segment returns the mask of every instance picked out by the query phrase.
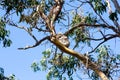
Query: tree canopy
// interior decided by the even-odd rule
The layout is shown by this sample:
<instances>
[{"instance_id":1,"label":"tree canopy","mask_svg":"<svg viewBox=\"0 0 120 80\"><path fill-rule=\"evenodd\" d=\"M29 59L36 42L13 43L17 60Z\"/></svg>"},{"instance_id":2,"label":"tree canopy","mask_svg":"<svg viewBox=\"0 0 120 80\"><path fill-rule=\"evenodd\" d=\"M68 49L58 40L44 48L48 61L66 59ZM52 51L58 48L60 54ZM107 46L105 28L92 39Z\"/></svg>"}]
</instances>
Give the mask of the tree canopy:
<instances>
[{"instance_id":1,"label":"tree canopy","mask_svg":"<svg viewBox=\"0 0 120 80\"><path fill-rule=\"evenodd\" d=\"M0 80L16 80L15 77L15 75L13 74L8 77L5 77L4 73L4 69L0 67Z\"/></svg>"},{"instance_id":2,"label":"tree canopy","mask_svg":"<svg viewBox=\"0 0 120 80\"><path fill-rule=\"evenodd\" d=\"M51 80L55 79L62 80L75 80L73 76L76 72L80 76L80 72L79 74L78 71L81 71L81 73L86 74L90 79L95 80L112 80L116 79L116 76L114 76L120 72L120 55L118 51L114 52L112 47L109 42L113 40L115 40L115 42L111 44L116 44L116 47L120 47L115 43L119 42L120 36L120 7L119 3L120 3L118 0L1 0L0 3L0 9L5 14L1 15L0 22L0 43L1 41L4 47L8 47L10 46L12 42L9 38L10 32L6 27L6 25L11 26L13 26L19 29L21 29L27 32L29 36L31 36L35 42L33 45L26 45L25 47L19 48L17 49L21 50L25 50L39 46L41 46L41 43L49 43L49 49L43 51L42 53L43 57L40 61L40 62L41 63L37 62L32 63L31 67L35 72L41 70L45 71L46 70L50 70L47 74L47 80ZM117 79L118 79L120 75L117 75ZM81 78L83 77L79 77L79 79L83 79ZM108 42L109 44L105 44ZM13 18L16 17L16 19Z\"/></svg>"}]
</instances>

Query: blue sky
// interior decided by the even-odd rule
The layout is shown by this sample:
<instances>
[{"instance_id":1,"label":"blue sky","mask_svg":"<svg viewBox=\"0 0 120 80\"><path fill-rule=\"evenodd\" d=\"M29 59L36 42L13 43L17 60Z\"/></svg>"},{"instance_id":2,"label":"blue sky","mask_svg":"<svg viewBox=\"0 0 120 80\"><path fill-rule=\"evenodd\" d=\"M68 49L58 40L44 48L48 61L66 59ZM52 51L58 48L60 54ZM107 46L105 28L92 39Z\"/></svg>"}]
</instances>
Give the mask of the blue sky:
<instances>
[{"instance_id":1,"label":"blue sky","mask_svg":"<svg viewBox=\"0 0 120 80\"><path fill-rule=\"evenodd\" d=\"M26 33L21 30L11 27L10 28L11 31L10 38L13 42L11 46L12 47L4 48L0 47L0 67L3 67L5 71L5 76L8 76L13 73L14 74L15 74L18 79L23 80L45 80L45 76L47 76L42 72L36 72L36 73L32 71L31 67L30 67L33 61L39 61L41 58L41 50L43 50L46 48L44 47L36 47L36 48L23 51L17 49L17 48L22 47L26 46L24 45L29 45L31 43L32 45L32 39L30 39L30 38L27 33Z\"/></svg>"}]
</instances>

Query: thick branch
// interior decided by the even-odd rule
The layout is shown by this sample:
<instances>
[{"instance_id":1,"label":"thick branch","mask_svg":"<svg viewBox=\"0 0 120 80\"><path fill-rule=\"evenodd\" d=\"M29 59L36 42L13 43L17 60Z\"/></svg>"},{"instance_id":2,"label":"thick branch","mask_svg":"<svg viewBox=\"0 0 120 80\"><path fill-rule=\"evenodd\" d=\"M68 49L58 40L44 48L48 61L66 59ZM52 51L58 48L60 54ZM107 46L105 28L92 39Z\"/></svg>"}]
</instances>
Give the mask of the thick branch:
<instances>
[{"instance_id":1,"label":"thick branch","mask_svg":"<svg viewBox=\"0 0 120 80\"><path fill-rule=\"evenodd\" d=\"M49 18L51 22L50 21L51 26L52 26L58 17L58 16L61 11L63 4L63 0L54 0L55 2L55 4L50 11L49 16L48 14L48 18Z\"/></svg>"},{"instance_id":2,"label":"thick branch","mask_svg":"<svg viewBox=\"0 0 120 80\"><path fill-rule=\"evenodd\" d=\"M36 10L39 14L42 19L45 20L47 19L47 17L44 12L41 6L42 5L38 5Z\"/></svg>"},{"instance_id":3,"label":"thick branch","mask_svg":"<svg viewBox=\"0 0 120 80\"><path fill-rule=\"evenodd\" d=\"M46 26L50 31L51 33L52 31L49 25L50 21L47 16L44 12L41 6L42 5L38 5L37 7L37 11L40 16L44 21L46 25Z\"/></svg>"},{"instance_id":4,"label":"thick branch","mask_svg":"<svg viewBox=\"0 0 120 80\"><path fill-rule=\"evenodd\" d=\"M102 80L108 80L107 76L100 70L99 71L99 66L98 68L97 64L94 63L85 56L81 55L83 54L78 53L73 50L70 49L66 47L62 44L54 37L52 37L51 40L52 43L56 45L59 49L67 53L68 54L73 56L76 57L82 61L85 66L88 61L88 65L87 68L89 68L96 72L100 77Z\"/></svg>"},{"instance_id":5,"label":"thick branch","mask_svg":"<svg viewBox=\"0 0 120 80\"><path fill-rule=\"evenodd\" d=\"M53 0L55 1L55 5L51 8L50 12L47 18L49 19L49 24L48 22L49 28L50 30L52 35L55 35L56 33L54 27L55 27L54 24L57 19L59 14L61 11L63 4L63 0Z\"/></svg>"}]
</instances>

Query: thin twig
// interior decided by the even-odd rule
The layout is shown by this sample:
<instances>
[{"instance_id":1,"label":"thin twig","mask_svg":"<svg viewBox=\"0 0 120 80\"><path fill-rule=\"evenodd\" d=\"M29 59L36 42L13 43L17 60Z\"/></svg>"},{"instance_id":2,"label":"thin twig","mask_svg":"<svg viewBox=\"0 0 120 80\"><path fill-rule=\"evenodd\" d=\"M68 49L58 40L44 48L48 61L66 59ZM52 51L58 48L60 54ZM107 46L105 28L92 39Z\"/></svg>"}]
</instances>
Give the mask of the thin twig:
<instances>
[{"instance_id":1,"label":"thin twig","mask_svg":"<svg viewBox=\"0 0 120 80\"><path fill-rule=\"evenodd\" d=\"M31 48L36 47L42 43L42 42L46 40L50 40L50 36L47 36L43 38L37 42L33 45L31 46L27 46L23 48L17 48L20 50L25 50Z\"/></svg>"},{"instance_id":2,"label":"thin twig","mask_svg":"<svg viewBox=\"0 0 120 80\"><path fill-rule=\"evenodd\" d=\"M27 32L28 32L29 35L37 42L38 42L37 38L33 35L31 31L29 31L29 29L22 26L18 26L18 25L12 22L9 22L9 24L15 27L25 30Z\"/></svg>"},{"instance_id":3,"label":"thin twig","mask_svg":"<svg viewBox=\"0 0 120 80\"><path fill-rule=\"evenodd\" d=\"M105 41L103 41L96 46L92 51L91 51L87 53L91 53L95 51L99 46L107 41L116 37L120 37L119 36L115 34L116 35L111 35L111 36L105 39L103 40Z\"/></svg>"},{"instance_id":4,"label":"thin twig","mask_svg":"<svg viewBox=\"0 0 120 80\"><path fill-rule=\"evenodd\" d=\"M88 2L94 11L100 18L108 27L110 25L104 20L102 16L98 13L97 12L91 2Z\"/></svg>"}]
</instances>

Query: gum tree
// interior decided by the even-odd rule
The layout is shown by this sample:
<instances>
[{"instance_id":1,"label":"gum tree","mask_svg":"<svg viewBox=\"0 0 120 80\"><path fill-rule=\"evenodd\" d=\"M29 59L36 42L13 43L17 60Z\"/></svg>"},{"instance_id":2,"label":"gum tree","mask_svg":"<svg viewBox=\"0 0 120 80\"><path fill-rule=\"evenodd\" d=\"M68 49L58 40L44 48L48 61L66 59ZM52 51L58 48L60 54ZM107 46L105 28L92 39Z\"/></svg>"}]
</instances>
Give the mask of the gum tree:
<instances>
[{"instance_id":1,"label":"gum tree","mask_svg":"<svg viewBox=\"0 0 120 80\"><path fill-rule=\"evenodd\" d=\"M1 17L2 25L0 22L1 28L0 26L2 32L0 32L0 41L3 42L4 46L10 46L11 42L12 41L8 39L9 32L5 28L5 24L16 27L25 31L36 41L32 44L34 45L26 45L26 47L20 48L17 49L21 50L25 50L31 48L38 47L36 46L41 46L41 43L45 42L49 43L50 49L43 51L43 57L40 62L40 64L35 62L30 66L36 71L40 70L40 69L42 65L42 70L49 70L48 74L47 75L47 80L50 80L54 78L57 79L62 80L66 80L67 75L70 80L74 80L73 74L82 69L81 73L82 72L87 74L90 79L95 80L100 80L98 79L105 80L113 79L116 78L112 75L119 73L120 57L119 53L115 54L112 51L111 46L105 44L105 42L109 42L113 39L119 40L120 34L120 26L119 22L120 12L120 8L119 1L115 0L61 0L1 0L0 3L1 6L0 9L5 12L4 16ZM15 20L14 21L13 15L17 17L19 19ZM36 33L40 35L38 35L34 34ZM24 25L22 24L20 23L24 23Z\"/></svg>"}]
</instances>

